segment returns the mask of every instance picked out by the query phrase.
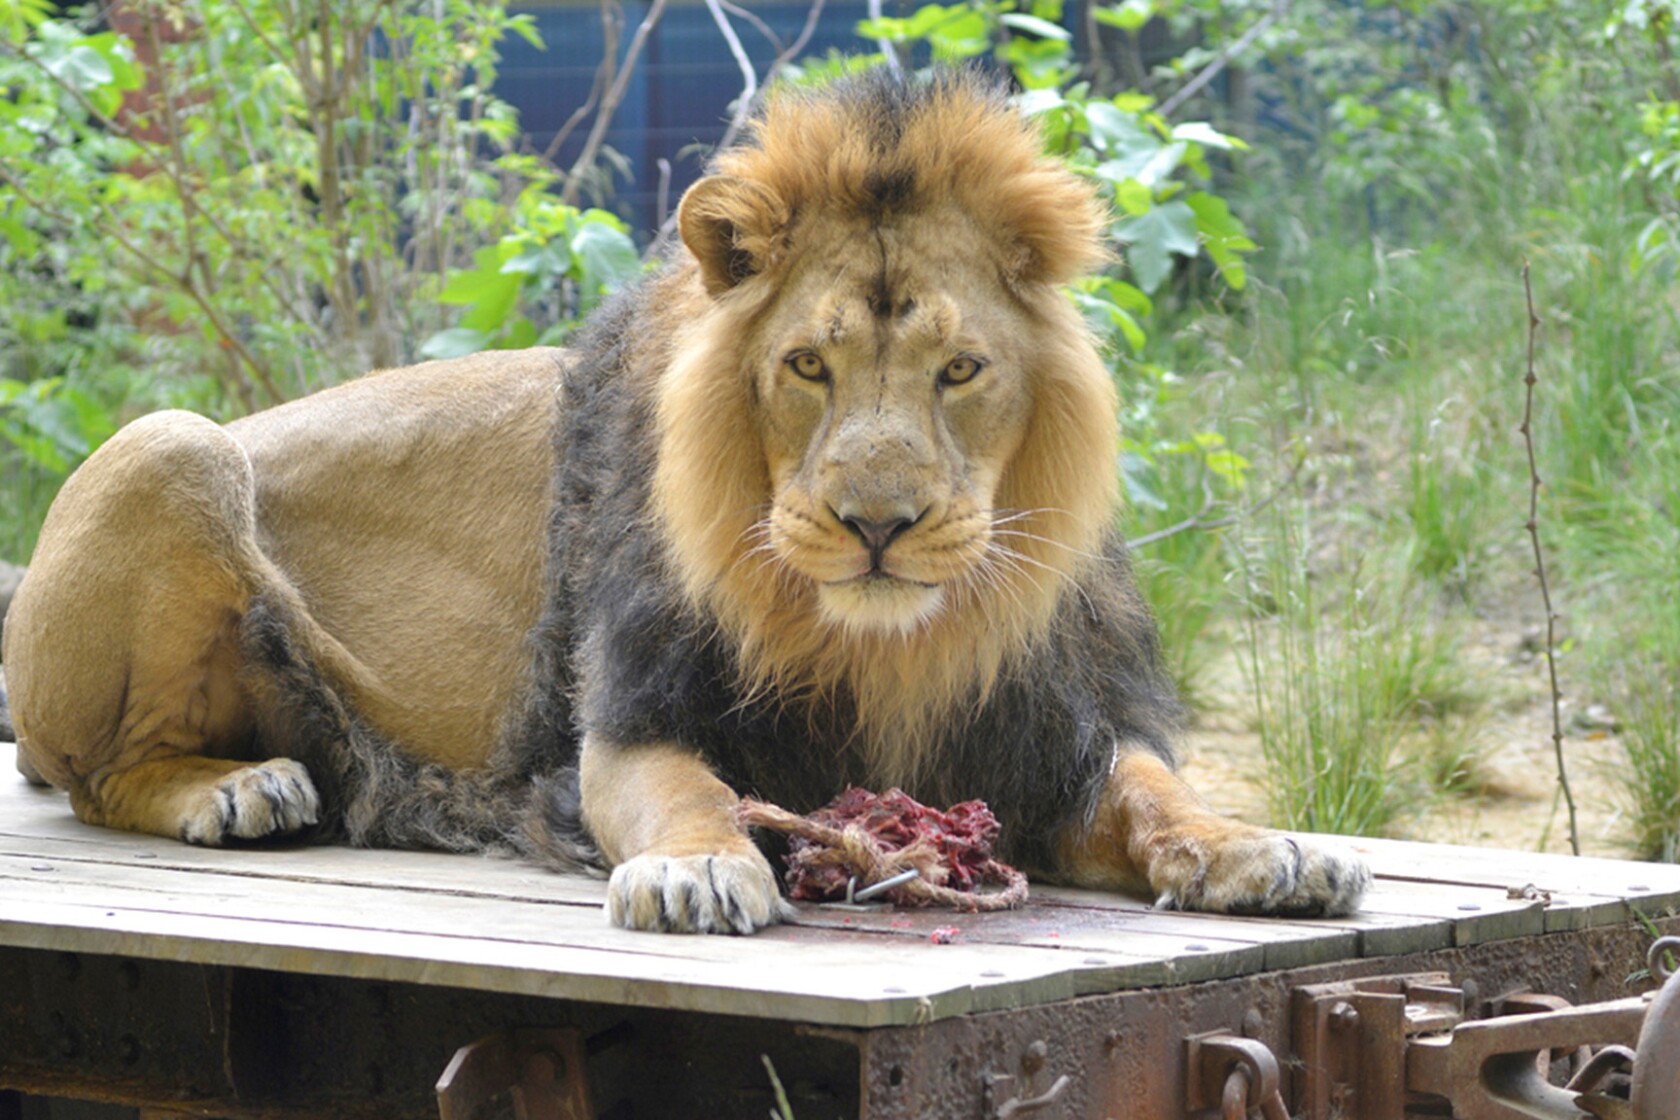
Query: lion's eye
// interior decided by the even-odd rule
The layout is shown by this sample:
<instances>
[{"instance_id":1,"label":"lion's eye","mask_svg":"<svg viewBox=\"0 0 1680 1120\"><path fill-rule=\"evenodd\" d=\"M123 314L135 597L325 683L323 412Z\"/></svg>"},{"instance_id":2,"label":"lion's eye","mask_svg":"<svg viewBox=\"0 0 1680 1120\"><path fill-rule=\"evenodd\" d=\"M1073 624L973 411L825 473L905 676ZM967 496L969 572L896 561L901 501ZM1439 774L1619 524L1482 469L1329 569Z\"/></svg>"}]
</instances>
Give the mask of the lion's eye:
<instances>
[{"instance_id":1,"label":"lion's eye","mask_svg":"<svg viewBox=\"0 0 1680 1120\"><path fill-rule=\"evenodd\" d=\"M808 351L804 351L791 355L786 361L796 375L806 380L819 382L828 380L828 371L820 356Z\"/></svg>"},{"instance_id":2,"label":"lion's eye","mask_svg":"<svg viewBox=\"0 0 1680 1120\"><path fill-rule=\"evenodd\" d=\"M944 367L939 377L940 383L944 385L960 385L972 381L979 373L983 367L981 362L976 359L964 356L955 358Z\"/></svg>"}]
</instances>

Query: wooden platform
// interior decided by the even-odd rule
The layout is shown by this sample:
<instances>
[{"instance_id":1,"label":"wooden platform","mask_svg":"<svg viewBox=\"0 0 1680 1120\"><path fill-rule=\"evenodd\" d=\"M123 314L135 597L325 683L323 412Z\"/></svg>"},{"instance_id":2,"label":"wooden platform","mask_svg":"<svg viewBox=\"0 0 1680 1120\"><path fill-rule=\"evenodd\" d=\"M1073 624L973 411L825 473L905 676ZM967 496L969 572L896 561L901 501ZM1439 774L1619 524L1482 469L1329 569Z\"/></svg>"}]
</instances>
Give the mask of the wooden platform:
<instances>
[{"instance_id":1,"label":"wooden platform","mask_svg":"<svg viewBox=\"0 0 1680 1120\"><path fill-rule=\"evenodd\" d=\"M872 1027L924 1023L974 1012L1036 1006L1080 995L1235 977L1271 970L1468 946L1500 939L1625 924L1636 911L1656 915L1680 910L1680 867L1381 841L1359 841L1378 878L1363 912L1351 919L1288 922L1155 912L1141 899L1036 887L1028 909L994 916L909 911L856 915L804 906L797 923L747 938L639 934L609 928L602 914L603 882L547 873L510 861L461 856L291 846L214 850L86 826L73 819L64 793L30 788L16 774L10 745L0 747L0 945L519 994L618 1006L683 1010L840 1027ZM950 945L930 938L939 926L958 929Z\"/></svg>"}]
</instances>

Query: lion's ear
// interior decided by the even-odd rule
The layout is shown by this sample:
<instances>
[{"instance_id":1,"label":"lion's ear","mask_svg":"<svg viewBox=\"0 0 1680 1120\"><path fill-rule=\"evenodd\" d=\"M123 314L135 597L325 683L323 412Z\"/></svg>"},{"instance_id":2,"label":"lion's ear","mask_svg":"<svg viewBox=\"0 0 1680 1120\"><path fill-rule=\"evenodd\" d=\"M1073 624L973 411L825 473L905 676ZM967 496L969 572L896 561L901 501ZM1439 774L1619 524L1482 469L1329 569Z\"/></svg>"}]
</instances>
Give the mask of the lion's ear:
<instances>
[{"instance_id":1,"label":"lion's ear","mask_svg":"<svg viewBox=\"0 0 1680 1120\"><path fill-rule=\"evenodd\" d=\"M725 293L744 280L768 267L774 243L788 221L787 209L771 191L758 183L728 176L715 175L701 179L688 189L679 204L678 223L682 239L698 262L706 289L715 296Z\"/></svg>"}]
</instances>

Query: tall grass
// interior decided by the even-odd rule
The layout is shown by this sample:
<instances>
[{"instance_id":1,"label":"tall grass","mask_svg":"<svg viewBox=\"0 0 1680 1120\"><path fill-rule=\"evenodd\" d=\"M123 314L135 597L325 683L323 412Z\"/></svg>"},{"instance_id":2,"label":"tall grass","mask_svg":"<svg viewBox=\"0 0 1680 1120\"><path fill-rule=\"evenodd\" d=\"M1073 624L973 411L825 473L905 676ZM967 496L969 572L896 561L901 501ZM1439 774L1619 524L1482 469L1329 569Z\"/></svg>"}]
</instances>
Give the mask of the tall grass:
<instances>
[{"instance_id":1,"label":"tall grass","mask_svg":"<svg viewBox=\"0 0 1680 1120\"><path fill-rule=\"evenodd\" d=\"M1156 300L1171 323L1154 326L1184 387L1155 420L1160 431L1204 429L1213 401L1234 446L1278 478L1305 448L1311 466L1264 516L1216 541L1163 542L1143 551L1146 589L1165 598L1164 619L1186 603L1204 663L1186 659L1193 681L1219 649L1206 635L1235 635L1267 769L1270 803L1280 824L1363 832L1393 828L1420 791L1479 788L1465 779L1477 743L1511 737L1510 722L1484 704L1471 645L1514 650L1542 613L1525 535L1528 475L1520 435L1524 310L1519 269L1531 262L1541 318L1536 436L1541 478L1541 533L1570 651L1561 668L1568 703L1606 702L1620 719L1624 840L1641 852L1673 858L1680 843L1680 728L1680 304L1673 269L1635 265L1637 238L1656 212L1680 212L1680 201L1623 174L1640 138L1637 111L1662 63L1651 41L1621 40L1613 51L1594 38L1600 14L1566 3L1519 20L1490 5L1470 5L1480 36L1475 57L1452 60L1468 83L1439 128L1390 143L1382 167L1407 169L1404 191L1320 133L1301 143L1259 130L1229 195L1263 247L1252 260L1252 283L1218 333L1199 326L1209 309ZM1167 521L1199 502L1184 492Z\"/></svg>"},{"instance_id":2,"label":"tall grass","mask_svg":"<svg viewBox=\"0 0 1680 1120\"><path fill-rule=\"evenodd\" d=\"M1426 775L1401 750L1419 719L1460 703L1448 630L1417 624L1415 595L1406 576L1383 571L1379 559L1369 564L1344 550L1326 565L1304 504L1271 517L1247 543L1243 665L1253 697L1255 724L1267 765L1269 799L1274 820L1284 827L1365 835L1384 834L1408 808Z\"/></svg>"}]
</instances>

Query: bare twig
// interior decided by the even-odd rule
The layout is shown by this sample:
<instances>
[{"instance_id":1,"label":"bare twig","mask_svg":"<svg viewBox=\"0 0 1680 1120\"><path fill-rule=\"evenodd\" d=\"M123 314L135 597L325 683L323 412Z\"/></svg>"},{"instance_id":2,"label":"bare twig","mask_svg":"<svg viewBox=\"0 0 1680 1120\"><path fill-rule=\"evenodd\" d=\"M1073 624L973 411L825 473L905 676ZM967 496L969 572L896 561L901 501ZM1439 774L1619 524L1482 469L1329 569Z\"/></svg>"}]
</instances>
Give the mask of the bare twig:
<instances>
[{"instance_id":1,"label":"bare twig","mask_svg":"<svg viewBox=\"0 0 1680 1120\"><path fill-rule=\"evenodd\" d=\"M667 0L654 0L636 31L614 81L603 98L582 150L567 174L560 199L568 205L576 205L581 190L584 176L593 165L612 119L625 94L637 60L649 36L663 15Z\"/></svg>"},{"instance_id":2,"label":"bare twig","mask_svg":"<svg viewBox=\"0 0 1680 1120\"><path fill-rule=\"evenodd\" d=\"M746 8L729 2L729 0L721 0L721 7L730 14L743 19L753 26L772 46L779 55L785 50L785 45L765 21Z\"/></svg>"},{"instance_id":3,"label":"bare twig","mask_svg":"<svg viewBox=\"0 0 1680 1120\"><path fill-rule=\"evenodd\" d=\"M904 68L898 53L897 45L885 39L874 40L882 54L890 71L896 76L902 76ZM873 21L879 21L883 16L882 0L868 0L868 16Z\"/></svg>"},{"instance_id":4,"label":"bare twig","mask_svg":"<svg viewBox=\"0 0 1680 1120\"><path fill-rule=\"evenodd\" d=\"M612 85L616 67L618 44L622 27L622 10L615 0L600 0L603 41L602 58L596 69L589 94L583 103L572 112L551 139L542 154L544 160L552 163L567 139L583 120L595 109L604 90Z\"/></svg>"},{"instance_id":5,"label":"bare twig","mask_svg":"<svg viewBox=\"0 0 1680 1120\"><path fill-rule=\"evenodd\" d=\"M1196 514L1175 524L1135 538L1127 538L1127 548L1135 549L1152 544L1169 537L1193 530L1209 531L1230 526L1270 506L1280 495L1294 486L1305 460L1299 458L1285 479L1263 498L1231 514L1211 520L1205 519L1217 503L1210 488L1204 485L1204 503Z\"/></svg>"},{"instance_id":6,"label":"bare twig","mask_svg":"<svg viewBox=\"0 0 1680 1120\"><path fill-rule=\"evenodd\" d=\"M741 74L743 83L741 92L736 101L736 110L725 137L731 137L738 132L756 100L759 87L756 71L719 0L705 0L708 9L725 40Z\"/></svg>"},{"instance_id":7,"label":"bare twig","mask_svg":"<svg viewBox=\"0 0 1680 1120\"><path fill-rule=\"evenodd\" d=\"M796 39L785 47L767 69L762 80L756 83L756 90L750 97L743 91L741 105L719 142L716 150L724 150L733 143L783 69L804 50L814 33L827 0L813 0L808 9L805 23ZM664 251L675 229L677 218L675 211L667 211L662 195L660 210L662 218L658 231L643 255L644 260L656 260ZM666 179L661 178L661 191L668 185ZM731 9L726 2L724 8Z\"/></svg>"},{"instance_id":8,"label":"bare twig","mask_svg":"<svg viewBox=\"0 0 1680 1120\"><path fill-rule=\"evenodd\" d=\"M102 230L116 244L143 266L181 291L196 303L224 342L232 348L274 401L284 400L274 384L265 365L258 361L231 327L222 313L194 283L191 266L181 273L175 272L125 236L121 226L102 201L95 200L106 220ZM5 161L0 161L0 179L9 184L21 199L42 214L65 225L73 225L75 220L30 193L24 186L22 180ZM255 403L250 394L251 384L242 377L235 385L247 407L254 408Z\"/></svg>"},{"instance_id":9,"label":"bare twig","mask_svg":"<svg viewBox=\"0 0 1680 1120\"><path fill-rule=\"evenodd\" d=\"M1285 13L1289 0L1279 0L1275 7L1258 20L1239 38L1221 50L1212 62L1159 106L1161 116L1168 117L1203 88L1229 64L1231 60L1245 50L1267 29Z\"/></svg>"},{"instance_id":10,"label":"bare twig","mask_svg":"<svg viewBox=\"0 0 1680 1120\"><path fill-rule=\"evenodd\" d=\"M1575 802L1568 778L1564 752L1560 707L1562 695L1559 687L1555 656L1555 624L1559 617L1554 608L1549 589L1538 529L1538 497L1541 481L1538 473L1532 428L1534 389L1538 379L1535 372L1535 353L1536 335L1540 320L1535 311L1529 265L1526 261L1521 269L1528 317L1525 383L1526 394L1523 420L1520 429L1524 437L1530 476L1529 514L1525 527L1531 538L1537 576L1546 612L1546 655L1551 691L1552 735L1559 785L1567 807L1571 850L1577 856L1581 855Z\"/></svg>"}]
</instances>

